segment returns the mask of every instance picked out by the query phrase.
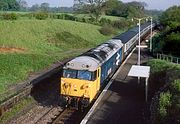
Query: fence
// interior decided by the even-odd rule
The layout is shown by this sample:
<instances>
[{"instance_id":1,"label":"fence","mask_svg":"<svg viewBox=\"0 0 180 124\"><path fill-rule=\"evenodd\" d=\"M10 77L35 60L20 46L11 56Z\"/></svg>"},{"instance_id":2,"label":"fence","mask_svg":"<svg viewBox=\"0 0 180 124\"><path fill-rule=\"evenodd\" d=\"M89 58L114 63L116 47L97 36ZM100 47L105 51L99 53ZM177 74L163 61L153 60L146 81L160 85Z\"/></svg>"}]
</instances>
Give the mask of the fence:
<instances>
[{"instance_id":1,"label":"fence","mask_svg":"<svg viewBox=\"0 0 180 124\"><path fill-rule=\"evenodd\" d=\"M179 64L180 64L180 58L171 56L170 55L160 54L158 52L157 57L157 59L165 60L172 63Z\"/></svg>"}]
</instances>

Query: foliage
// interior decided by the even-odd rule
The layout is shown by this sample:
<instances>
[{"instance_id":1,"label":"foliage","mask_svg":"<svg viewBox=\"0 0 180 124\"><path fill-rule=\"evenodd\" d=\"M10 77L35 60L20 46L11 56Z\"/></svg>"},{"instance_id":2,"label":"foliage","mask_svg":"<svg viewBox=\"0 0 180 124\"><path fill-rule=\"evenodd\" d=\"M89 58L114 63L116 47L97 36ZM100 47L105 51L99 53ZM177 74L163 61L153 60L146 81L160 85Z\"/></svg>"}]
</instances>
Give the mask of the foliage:
<instances>
[{"instance_id":1,"label":"foliage","mask_svg":"<svg viewBox=\"0 0 180 124\"><path fill-rule=\"evenodd\" d=\"M111 20L106 18L101 18L99 22L100 22L101 25L110 24L111 22Z\"/></svg>"},{"instance_id":2,"label":"foliage","mask_svg":"<svg viewBox=\"0 0 180 124\"><path fill-rule=\"evenodd\" d=\"M127 18L128 17L142 17L144 14L144 9L146 5L146 3L142 2L136 2L136 1L125 3L122 2L117 0L108 0L106 3L106 4L108 8L107 10L106 8L106 13L107 15L118 16Z\"/></svg>"},{"instance_id":3,"label":"foliage","mask_svg":"<svg viewBox=\"0 0 180 124\"><path fill-rule=\"evenodd\" d=\"M50 11L49 10L49 5L50 7L49 3L42 3L40 6L41 11L46 12Z\"/></svg>"},{"instance_id":4,"label":"foliage","mask_svg":"<svg viewBox=\"0 0 180 124\"><path fill-rule=\"evenodd\" d=\"M4 13L2 16L4 20L17 20L18 16L16 13Z\"/></svg>"},{"instance_id":5,"label":"foliage","mask_svg":"<svg viewBox=\"0 0 180 124\"><path fill-rule=\"evenodd\" d=\"M171 92L164 92L166 93L162 93L160 94L159 107L159 113L161 118L164 119L165 115L166 117L168 112L167 111L168 107L172 106L171 105L171 102L172 94L169 93Z\"/></svg>"},{"instance_id":6,"label":"foliage","mask_svg":"<svg viewBox=\"0 0 180 124\"><path fill-rule=\"evenodd\" d=\"M88 0L90 1L84 0L75 0L75 3L74 8L76 12L81 13L88 13L91 17L95 17L96 21L98 21L101 15L106 7L104 3L105 3L106 0Z\"/></svg>"},{"instance_id":7,"label":"foliage","mask_svg":"<svg viewBox=\"0 0 180 124\"><path fill-rule=\"evenodd\" d=\"M18 0L18 3L20 7L21 12L22 11L26 11L28 7L28 3L26 1L22 0Z\"/></svg>"},{"instance_id":8,"label":"foliage","mask_svg":"<svg viewBox=\"0 0 180 124\"><path fill-rule=\"evenodd\" d=\"M152 73L159 72L167 71L168 70L172 69L176 67L176 65L174 65L166 61L162 60L159 60L153 59L149 61L148 64L150 67L151 65L151 69Z\"/></svg>"},{"instance_id":9,"label":"foliage","mask_svg":"<svg viewBox=\"0 0 180 124\"><path fill-rule=\"evenodd\" d=\"M153 46L160 46L158 47L160 48L155 50L158 51L162 52L166 54L172 54L170 55L180 56L179 46L180 44L180 32L179 34L180 26L180 6L174 6L172 7L171 7L164 12L162 14L159 18L161 23L164 27L162 31L159 36L154 38L155 40L155 45Z\"/></svg>"},{"instance_id":10,"label":"foliage","mask_svg":"<svg viewBox=\"0 0 180 124\"><path fill-rule=\"evenodd\" d=\"M112 26L110 25L105 25L100 29L100 33L104 35L112 35L114 32L114 30Z\"/></svg>"},{"instance_id":11,"label":"foliage","mask_svg":"<svg viewBox=\"0 0 180 124\"><path fill-rule=\"evenodd\" d=\"M174 81L171 85L171 90L177 93L180 93L180 79L178 79Z\"/></svg>"},{"instance_id":12,"label":"foliage","mask_svg":"<svg viewBox=\"0 0 180 124\"><path fill-rule=\"evenodd\" d=\"M34 14L35 18L40 20L44 20L48 18L48 13L44 12L38 12Z\"/></svg>"},{"instance_id":13,"label":"foliage","mask_svg":"<svg viewBox=\"0 0 180 124\"><path fill-rule=\"evenodd\" d=\"M32 104L33 100L33 98L31 97L27 97L29 98L24 99L21 101L16 105L9 111L5 113L4 114L4 115L0 117L0 123L3 124L7 123L7 121L11 119L13 116L17 115L18 111L19 112L26 107L31 104Z\"/></svg>"},{"instance_id":14,"label":"foliage","mask_svg":"<svg viewBox=\"0 0 180 124\"><path fill-rule=\"evenodd\" d=\"M178 26L180 26L180 6L174 6L172 7L171 7L168 9L160 16L160 20L161 22L164 26L168 26L174 29L175 28Z\"/></svg>"},{"instance_id":15,"label":"foliage","mask_svg":"<svg viewBox=\"0 0 180 124\"><path fill-rule=\"evenodd\" d=\"M15 0L0 0L0 10L5 10L3 11L11 10L9 11L15 10L19 10L20 8L20 7L19 3Z\"/></svg>"},{"instance_id":16,"label":"foliage","mask_svg":"<svg viewBox=\"0 0 180 124\"><path fill-rule=\"evenodd\" d=\"M180 118L178 117L180 114L180 66L161 60L156 60L154 59L147 63L151 66L151 71L152 73L150 77L151 81L150 85L152 85L153 82L155 86L154 85L153 91L155 87L158 91L159 95L159 99L160 100L154 101L158 103L158 108L156 111L155 123L162 124L168 124L170 123L177 124L180 122ZM153 80L151 79L153 75L156 75L155 80ZM163 85L159 85L160 82ZM158 98L157 96L154 98ZM153 107L155 107L154 105Z\"/></svg>"},{"instance_id":17,"label":"foliage","mask_svg":"<svg viewBox=\"0 0 180 124\"><path fill-rule=\"evenodd\" d=\"M180 45L180 32L175 33L177 32L173 32L169 34L168 34L164 37L162 41L164 41L163 50L164 51L168 51L168 53L176 55L180 55L179 47Z\"/></svg>"},{"instance_id":18,"label":"foliage","mask_svg":"<svg viewBox=\"0 0 180 124\"><path fill-rule=\"evenodd\" d=\"M112 21L111 24L114 28L123 29L129 27L131 27L129 26L133 23L126 20L115 20L117 21Z\"/></svg>"}]
</instances>

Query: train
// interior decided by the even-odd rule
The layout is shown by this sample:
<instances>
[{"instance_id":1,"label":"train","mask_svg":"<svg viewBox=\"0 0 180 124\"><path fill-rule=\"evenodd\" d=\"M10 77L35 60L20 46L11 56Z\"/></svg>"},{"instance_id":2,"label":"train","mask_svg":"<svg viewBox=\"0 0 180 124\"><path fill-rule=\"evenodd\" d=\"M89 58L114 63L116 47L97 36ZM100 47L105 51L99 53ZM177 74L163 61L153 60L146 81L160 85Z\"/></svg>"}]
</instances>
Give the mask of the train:
<instances>
[{"instance_id":1,"label":"train","mask_svg":"<svg viewBox=\"0 0 180 124\"><path fill-rule=\"evenodd\" d=\"M84 108L89 106L89 105L93 100L95 98L101 87L105 85L110 76L112 76L116 71L128 55L137 44L137 43L139 36L139 26L135 26L127 31L111 39L84 53L79 56L78 56L64 64L63 68L63 72L60 81L60 95L64 97L66 101L66 106L70 106L74 107L78 109L84 109ZM149 22L145 22L147 23L142 24L140 29L141 33L141 38L142 38L149 34L149 33L151 29L151 23ZM155 27L155 23L153 23L152 25L153 29Z\"/></svg>"}]
</instances>

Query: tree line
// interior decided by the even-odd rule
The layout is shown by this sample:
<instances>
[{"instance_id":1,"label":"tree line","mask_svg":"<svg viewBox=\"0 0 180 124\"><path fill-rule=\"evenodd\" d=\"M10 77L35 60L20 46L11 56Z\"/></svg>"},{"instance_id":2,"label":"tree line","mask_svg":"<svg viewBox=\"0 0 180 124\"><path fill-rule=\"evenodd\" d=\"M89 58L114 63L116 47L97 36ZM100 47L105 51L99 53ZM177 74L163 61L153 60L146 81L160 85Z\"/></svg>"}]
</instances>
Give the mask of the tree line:
<instances>
[{"instance_id":1,"label":"tree line","mask_svg":"<svg viewBox=\"0 0 180 124\"><path fill-rule=\"evenodd\" d=\"M88 14L92 17L95 17L97 21L103 13L104 14L113 16L126 17L124 18L131 17L141 17L145 15L145 7L148 5L144 2L139 2L135 1L126 3L121 2L123 1L115 0L75 0L74 5L74 11L78 13L83 13Z\"/></svg>"},{"instance_id":2,"label":"tree line","mask_svg":"<svg viewBox=\"0 0 180 124\"><path fill-rule=\"evenodd\" d=\"M30 7L29 7L27 2L24 0L0 0L0 11L39 11L54 12L73 12L73 7L50 7L49 3L43 2L45 3L41 3L39 6L39 4L35 4Z\"/></svg>"},{"instance_id":3,"label":"tree line","mask_svg":"<svg viewBox=\"0 0 180 124\"><path fill-rule=\"evenodd\" d=\"M123 3L122 1L116 0L74 0L75 2L73 3L75 3L73 7L50 7L49 3L43 3L39 5L37 4L35 4L30 7L28 5L26 1L24 0L0 0L0 10L3 11L36 11L41 10L48 11L53 12L51 11L57 12L62 11L69 12L84 13L88 14L87 13L94 17L98 19L102 14L110 15L115 16L125 17L126 18L130 16L143 16L144 14L145 6L146 8L147 4L143 2L139 2L133 1L134 2Z\"/></svg>"},{"instance_id":4,"label":"tree line","mask_svg":"<svg viewBox=\"0 0 180 124\"><path fill-rule=\"evenodd\" d=\"M160 47L156 50L159 52L162 52L166 54L177 55L175 56L180 56L179 46L180 46L180 14L180 6L175 6L171 7L161 14L159 17L160 22L163 27L161 32L160 35L155 38L155 39L156 46Z\"/></svg>"}]
</instances>

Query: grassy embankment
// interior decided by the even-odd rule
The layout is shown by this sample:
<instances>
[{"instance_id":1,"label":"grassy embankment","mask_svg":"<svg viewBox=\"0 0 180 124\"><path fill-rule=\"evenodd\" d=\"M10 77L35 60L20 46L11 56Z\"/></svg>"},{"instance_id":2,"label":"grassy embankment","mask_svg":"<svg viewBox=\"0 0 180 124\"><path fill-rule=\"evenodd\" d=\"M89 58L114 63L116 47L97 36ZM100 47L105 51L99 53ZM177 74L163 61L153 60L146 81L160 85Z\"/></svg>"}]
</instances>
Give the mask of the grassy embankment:
<instances>
[{"instance_id":1,"label":"grassy embankment","mask_svg":"<svg viewBox=\"0 0 180 124\"><path fill-rule=\"evenodd\" d=\"M0 21L0 50L0 71L1 69L0 76L0 94L2 94L10 87L15 85L28 77L28 75L32 73L40 70L47 67L58 60L72 56L74 56L89 48L93 47L110 38L112 36L105 36L99 33L100 26L96 26L94 25L64 20L19 20L15 21ZM12 48L21 48L17 50L12 50ZM1 49L3 48L8 48L8 50Z\"/></svg>"}]
</instances>

